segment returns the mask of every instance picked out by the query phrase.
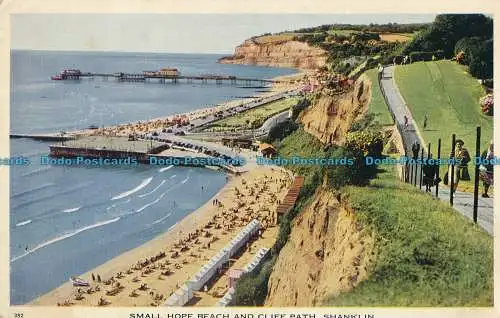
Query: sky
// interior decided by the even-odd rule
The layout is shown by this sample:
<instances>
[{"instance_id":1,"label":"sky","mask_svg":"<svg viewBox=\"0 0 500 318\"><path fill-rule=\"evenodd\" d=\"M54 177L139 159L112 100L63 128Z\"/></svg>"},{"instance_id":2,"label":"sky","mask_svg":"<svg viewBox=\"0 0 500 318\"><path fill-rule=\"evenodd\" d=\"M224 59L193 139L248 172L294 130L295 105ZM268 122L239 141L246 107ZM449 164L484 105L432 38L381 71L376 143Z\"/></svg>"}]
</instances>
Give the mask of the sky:
<instances>
[{"instance_id":1,"label":"sky","mask_svg":"<svg viewBox=\"0 0 500 318\"><path fill-rule=\"evenodd\" d=\"M435 15L423 14L330 14L326 15L312 14L134 14L13 14L11 18L11 48L22 50L104 51L135 52L200 53L226 54L232 53L235 47L251 36L325 24L346 23L352 24L413 23L433 22Z\"/></svg>"}]
</instances>

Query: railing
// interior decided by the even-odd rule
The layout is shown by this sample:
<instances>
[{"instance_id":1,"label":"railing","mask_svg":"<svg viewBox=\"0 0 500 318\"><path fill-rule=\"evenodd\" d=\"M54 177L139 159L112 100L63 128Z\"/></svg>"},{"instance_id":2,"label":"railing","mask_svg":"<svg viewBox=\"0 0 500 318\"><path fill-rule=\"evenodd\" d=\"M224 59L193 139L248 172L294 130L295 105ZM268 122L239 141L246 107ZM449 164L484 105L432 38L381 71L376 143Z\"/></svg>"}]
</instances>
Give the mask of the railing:
<instances>
[{"instance_id":1,"label":"railing","mask_svg":"<svg viewBox=\"0 0 500 318\"><path fill-rule=\"evenodd\" d=\"M424 182L424 170L425 164L414 163L410 164L407 163L403 168L402 175L402 181L417 186L421 189ZM412 151L408 144L409 139L407 128L402 126L396 119L394 113L390 107L389 101L381 81L383 77L383 70L378 77L378 81L383 97L395 124L398 130L401 135L404 148L404 156L408 158L408 154ZM450 185L450 191L449 202L453 207L454 201L454 193L456 190L456 182L455 178L457 177L455 169L460 169L454 165L454 156L455 152L456 134L451 135L451 142L452 150L450 154L450 158L451 163L448 167L447 172ZM480 164L477 162L472 162L474 169L474 183L473 208L473 221L477 224L478 210L478 200L480 172ZM440 169L438 164L438 168L434 170L434 175L426 176L426 181L429 182L429 178L433 179L431 187L435 187L434 197L439 197ZM476 140L475 157L479 159L481 148L481 127L477 127L476 132ZM428 143L427 148L423 147L420 151L420 158L417 154L416 159L422 160L430 158L431 150L431 143ZM441 159L441 139L438 139L437 146L437 158L432 158L437 160Z\"/></svg>"}]
</instances>

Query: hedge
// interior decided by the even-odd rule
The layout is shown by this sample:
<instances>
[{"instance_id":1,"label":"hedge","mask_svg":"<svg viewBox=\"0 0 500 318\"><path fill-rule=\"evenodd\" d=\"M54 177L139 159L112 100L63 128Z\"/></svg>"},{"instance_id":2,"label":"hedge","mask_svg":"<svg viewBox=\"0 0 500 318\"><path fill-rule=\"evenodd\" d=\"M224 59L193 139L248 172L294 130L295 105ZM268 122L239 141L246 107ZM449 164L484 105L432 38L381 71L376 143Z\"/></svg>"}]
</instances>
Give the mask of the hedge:
<instances>
[{"instance_id":1,"label":"hedge","mask_svg":"<svg viewBox=\"0 0 500 318\"><path fill-rule=\"evenodd\" d=\"M437 59L443 59L444 57L444 51L440 50L436 51L430 52L414 51L409 54L410 59L410 63L416 62L419 61L431 61L433 56Z\"/></svg>"}]
</instances>

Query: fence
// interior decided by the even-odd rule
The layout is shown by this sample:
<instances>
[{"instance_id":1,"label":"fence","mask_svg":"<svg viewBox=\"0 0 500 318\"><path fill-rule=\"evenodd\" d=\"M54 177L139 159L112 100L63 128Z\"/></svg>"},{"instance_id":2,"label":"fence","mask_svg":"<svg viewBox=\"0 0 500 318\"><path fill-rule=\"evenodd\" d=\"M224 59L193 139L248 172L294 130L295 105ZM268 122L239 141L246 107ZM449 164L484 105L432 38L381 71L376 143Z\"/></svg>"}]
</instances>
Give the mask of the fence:
<instances>
[{"instance_id":1,"label":"fence","mask_svg":"<svg viewBox=\"0 0 500 318\"><path fill-rule=\"evenodd\" d=\"M426 167L424 159L430 159L432 143L428 143L426 151L422 146L420 157L413 155L412 159L420 159L424 164L408 160L406 164L402 168L401 178L403 182L409 183L419 187L421 190L424 183L424 167ZM407 144L410 139L408 129L404 128L397 120L394 113L391 109L386 93L382 85L381 81L383 77L383 68L378 77L379 86L385 102L402 138L404 150L404 155L407 159L412 148ZM460 167L455 167L455 156L456 134L451 135L451 149L448 168L448 175L450 187L449 200L451 207L454 203L454 193L457 174L455 169L459 169L461 174L464 169ZM472 163L474 168L474 184L473 207L473 221L477 224L480 169L480 163L474 160ZM426 182L432 181L432 186L435 186L434 196L439 197L440 170L438 164L437 169L425 169L433 172L432 175L425 176ZM475 158L481 157L481 127L476 127L476 139ZM432 158L437 160L441 159L441 139L438 139L437 146L437 158Z\"/></svg>"}]
</instances>

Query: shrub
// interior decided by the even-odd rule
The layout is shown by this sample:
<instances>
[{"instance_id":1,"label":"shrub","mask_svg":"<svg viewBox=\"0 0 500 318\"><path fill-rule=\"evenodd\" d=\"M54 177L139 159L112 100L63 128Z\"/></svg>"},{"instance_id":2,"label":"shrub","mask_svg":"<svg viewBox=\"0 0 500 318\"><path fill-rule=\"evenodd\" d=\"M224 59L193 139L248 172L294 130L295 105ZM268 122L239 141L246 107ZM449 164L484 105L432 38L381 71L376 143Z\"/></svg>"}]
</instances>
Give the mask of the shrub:
<instances>
[{"instance_id":1,"label":"shrub","mask_svg":"<svg viewBox=\"0 0 500 318\"><path fill-rule=\"evenodd\" d=\"M252 272L243 274L237 282L235 290L235 303L239 306L259 306L263 305L267 294L267 287L270 275L271 275L273 266L276 260L274 256L272 259L263 262L256 267Z\"/></svg>"},{"instance_id":2,"label":"shrub","mask_svg":"<svg viewBox=\"0 0 500 318\"><path fill-rule=\"evenodd\" d=\"M381 132L368 130L369 131L355 131L347 133L345 145L348 149L356 153L359 151L365 156L380 157L382 153L383 147L383 137Z\"/></svg>"},{"instance_id":3,"label":"shrub","mask_svg":"<svg viewBox=\"0 0 500 318\"><path fill-rule=\"evenodd\" d=\"M489 115L492 116L493 114L494 103L493 94L487 94L480 99L480 103L482 110L484 113Z\"/></svg>"},{"instance_id":4,"label":"shrub","mask_svg":"<svg viewBox=\"0 0 500 318\"><path fill-rule=\"evenodd\" d=\"M439 51L428 52L416 51L409 54L410 59L410 63L416 62L419 61L429 61L433 60L434 55L436 59L443 59L444 57L444 52L441 50L437 50Z\"/></svg>"},{"instance_id":5,"label":"shrub","mask_svg":"<svg viewBox=\"0 0 500 318\"><path fill-rule=\"evenodd\" d=\"M277 140L280 141L293 132L300 126L294 122L290 120L286 121L281 123L279 123L270 130L268 134L262 141L268 143L273 143Z\"/></svg>"}]
</instances>

